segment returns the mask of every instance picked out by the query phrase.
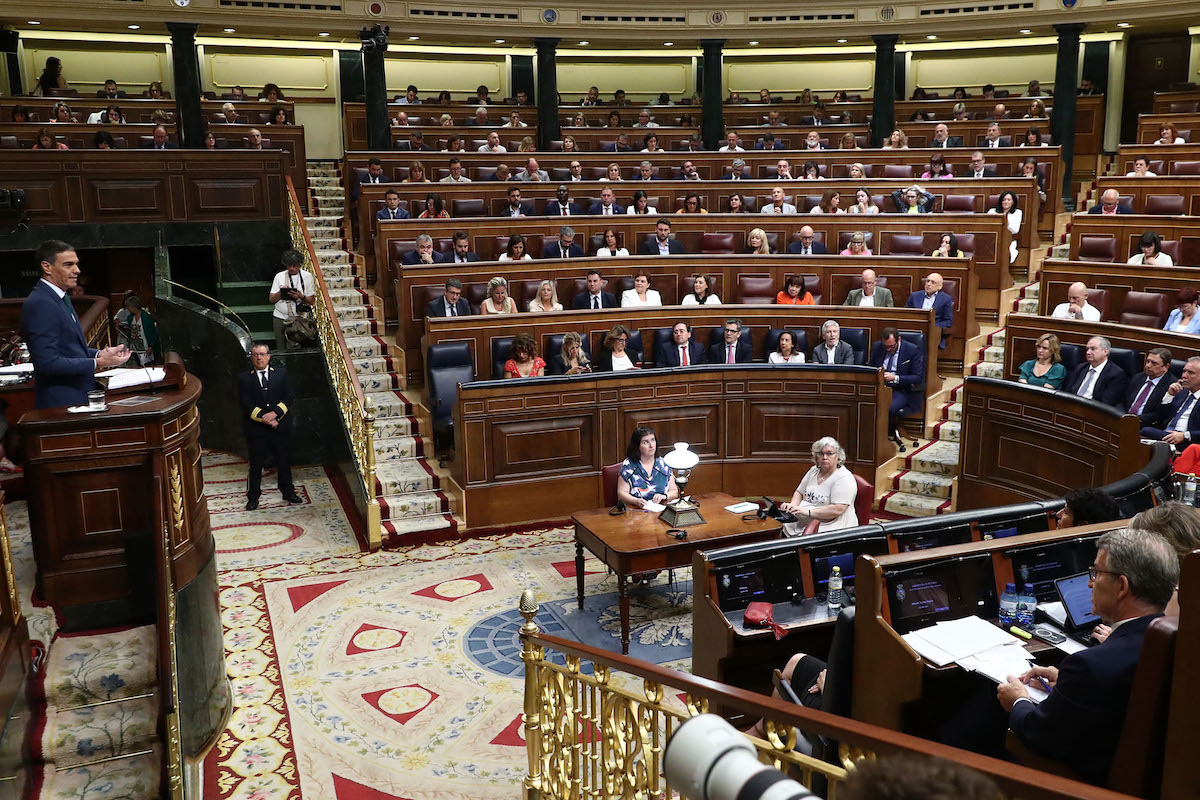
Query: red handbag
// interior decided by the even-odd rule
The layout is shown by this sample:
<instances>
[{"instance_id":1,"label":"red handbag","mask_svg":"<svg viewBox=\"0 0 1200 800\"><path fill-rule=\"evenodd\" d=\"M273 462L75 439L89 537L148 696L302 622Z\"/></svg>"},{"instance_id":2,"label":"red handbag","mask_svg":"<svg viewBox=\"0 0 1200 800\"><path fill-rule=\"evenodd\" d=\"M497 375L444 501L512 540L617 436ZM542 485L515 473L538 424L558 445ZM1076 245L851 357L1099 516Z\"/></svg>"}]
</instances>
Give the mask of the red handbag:
<instances>
[{"instance_id":1,"label":"red handbag","mask_svg":"<svg viewBox=\"0 0 1200 800\"><path fill-rule=\"evenodd\" d=\"M773 605L765 602L751 602L744 613L744 622L747 626L768 627L772 629L776 640L782 639L788 632L786 628L773 620Z\"/></svg>"}]
</instances>

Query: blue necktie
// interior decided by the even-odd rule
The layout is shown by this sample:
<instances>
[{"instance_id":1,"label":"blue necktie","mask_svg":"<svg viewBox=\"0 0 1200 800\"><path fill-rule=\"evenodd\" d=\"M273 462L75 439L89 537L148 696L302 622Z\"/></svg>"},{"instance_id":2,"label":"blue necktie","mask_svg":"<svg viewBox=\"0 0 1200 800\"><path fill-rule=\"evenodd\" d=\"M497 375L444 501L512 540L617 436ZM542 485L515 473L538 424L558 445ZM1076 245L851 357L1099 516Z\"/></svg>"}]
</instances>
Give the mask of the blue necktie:
<instances>
[{"instance_id":1,"label":"blue necktie","mask_svg":"<svg viewBox=\"0 0 1200 800\"><path fill-rule=\"evenodd\" d=\"M1174 431L1181 420L1195 402L1195 394L1191 394L1186 402L1184 402L1179 410L1172 419L1167 428L1168 431Z\"/></svg>"}]
</instances>

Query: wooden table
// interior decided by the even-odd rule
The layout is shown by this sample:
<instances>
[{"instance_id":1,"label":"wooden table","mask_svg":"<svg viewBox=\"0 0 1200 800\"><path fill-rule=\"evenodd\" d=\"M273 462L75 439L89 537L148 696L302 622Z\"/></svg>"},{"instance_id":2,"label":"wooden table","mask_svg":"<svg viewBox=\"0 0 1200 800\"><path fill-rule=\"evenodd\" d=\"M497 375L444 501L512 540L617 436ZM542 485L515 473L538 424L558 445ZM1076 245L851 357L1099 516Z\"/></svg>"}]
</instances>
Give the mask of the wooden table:
<instances>
[{"instance_id":1,"label":"wooden table","mask_svg":"<svg viewBox=\"0 0 1200 800\"><path fill-rule=\"evenodd\" d=\"M572 516L575 525L577 596L580 610L584 601L584 547L617 573L621 626L621 652L627 655L630 641L628 579L632 575L687 566L697 550L731 546L774 538L781 534L782 525L772 518L743 520L741 515L727 512L724 507L741 501L738 497L722 492L693 496L707 524L687 528L687 539L677 540L665 534L669 527L655 514L631 508L624 515L612 516L606 508L580 512Z\"/></svg>"}]
</instances>

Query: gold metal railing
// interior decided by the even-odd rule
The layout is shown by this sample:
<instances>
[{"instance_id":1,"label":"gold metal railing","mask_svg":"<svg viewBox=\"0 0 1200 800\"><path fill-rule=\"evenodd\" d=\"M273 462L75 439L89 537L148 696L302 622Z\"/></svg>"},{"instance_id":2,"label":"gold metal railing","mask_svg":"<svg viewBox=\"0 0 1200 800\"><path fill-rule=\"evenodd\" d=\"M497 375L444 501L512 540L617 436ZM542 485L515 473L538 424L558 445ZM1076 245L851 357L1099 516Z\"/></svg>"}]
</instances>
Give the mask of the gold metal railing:
<instances>
[{"instance_id":1,"label":"gold metal railing","mask_svg":"<svg viewBox=\"0 0 1200 800\"><path fill-rule=\"evenodd\" d=\"M226 304L214 297L181 283L176 282L170 279L162 278L162 282L173 287L186 290L216 305L223 314L233 317L237 322L247 333L251 332L249 326L239 314Z\"/></svg>"},{"instance_id":2,"label":"gold metal railing","mask_svg":"<svg viewBox=\"0 0 1200 800\"><path fill-rule=\"evenodd\" d=\"M365 393L359 381L326 284L313 243L303 219L302 207L290 178L286 178L289 195L289 221L293 246L303 254L305 261L303 268L315 275L316 285L314 317L325 358L327 369L350 441L357 469L362 482L367 514L366 526L369 548L374 551L381 546L381 513L376 491L374 438L375 428L374 414L367 406Z\"/></svg>"},{"instance_id":3,"label":"gold metal railing","mask_svg":"<svg viewBox=\"0 0 1200 800\"><path fill-rule=\"evenodd\" d=\"M858 761L875 755L928 756L945 759L985 774L1008 796L1034 800L1107 800L1126 796L1029 768L839 716L794 705L769 697L539 632L533 621L539 608L530 589L520 597L522 655L525 671L524 709L528 772L523 782L525 800L564 800L667 799L678 796L663 773L663 760L668 739L686 718L722 708L765 720L766 739L746 736L758 751L760 761L781 770L810 788L823 777L822 797L833 800ZM838 765L795 751L797 727L811 737L820 736L838 742ZM551 655L563 657L566 663L552 663ZM582 668L588 662L594 669L590 676Z\"/></svg>"}]
</instances>

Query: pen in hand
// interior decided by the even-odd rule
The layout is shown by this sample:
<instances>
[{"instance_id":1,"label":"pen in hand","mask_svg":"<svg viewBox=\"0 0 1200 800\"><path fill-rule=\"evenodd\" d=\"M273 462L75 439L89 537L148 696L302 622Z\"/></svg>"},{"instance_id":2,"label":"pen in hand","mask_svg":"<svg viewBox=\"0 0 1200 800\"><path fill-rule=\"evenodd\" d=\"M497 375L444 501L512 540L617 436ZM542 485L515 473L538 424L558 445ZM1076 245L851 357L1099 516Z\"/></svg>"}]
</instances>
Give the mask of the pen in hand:
<instances>
[{"instance_id":1,"label":"pen in hand","mask_svg":"<svg viewBox=\"0 0 1200 800\"><path fill-rule=\"evenodd\" d=\"M1035 680L1040 684L1047 693L1049 693L1052 691L1051 687L1048 683L1043 677L1039 676L1034 676Z\"/></svg>"}]
</instances>

